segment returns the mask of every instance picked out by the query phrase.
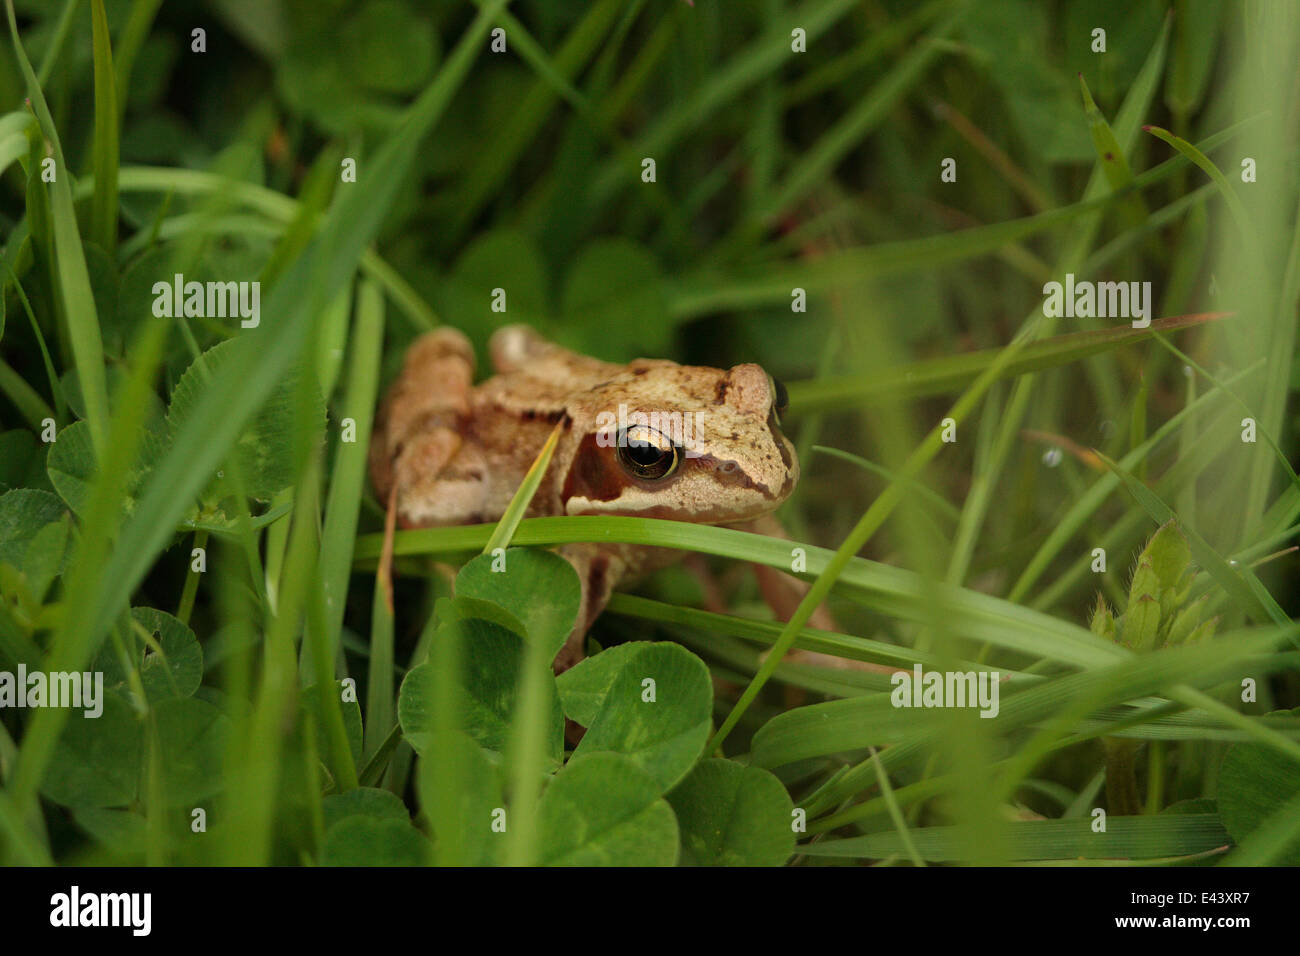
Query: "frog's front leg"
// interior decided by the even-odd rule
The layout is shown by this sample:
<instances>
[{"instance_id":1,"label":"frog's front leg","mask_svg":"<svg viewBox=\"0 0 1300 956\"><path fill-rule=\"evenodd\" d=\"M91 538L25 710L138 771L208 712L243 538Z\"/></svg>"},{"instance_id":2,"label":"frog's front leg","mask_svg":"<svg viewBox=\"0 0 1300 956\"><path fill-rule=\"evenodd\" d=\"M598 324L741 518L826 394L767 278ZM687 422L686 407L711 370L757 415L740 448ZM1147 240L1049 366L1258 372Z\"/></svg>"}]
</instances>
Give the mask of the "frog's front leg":
<instances>
[{"instance_id":1,"label":"frog's front leg","mask_svg":"<svg viewBox=\"0 0 1300 956\"><path fill-rule=\"evenodd\" d=\"M554 670L558 674L580 662L585 657L585 637L591 625L603 610L616 586L627 570L627 564L614 550L589 543L576 543L560 547L559 552L574 568L578 575L581 587L581 599L578 615L571 633L554 661Z\"/></svg>"},{"instance_id":2,"label":"frog's front leg","mask_svg":"<svg viewBox=\"0 0 1300 956\"><path fill-rule=\"evenodd\" d=\"M398 518L408 527L443 523L441 514L430 513L423 503L451 501L458 505L483 494L482 481L460 482L453 495L430 493L433 488L448 484L442 477L454 460L475 458L474 453L463 455L462 425L468 414L474 367L473 351L467 339L456 330L443 327L421 337L408 350L401 373L389 389L375 419L368 463L373 487L387 510L378 577L391 614L393 607L391 572L394 533ZM475 463L466 460L460 470L468 475Z\"/></svg>"},{"instance_id":3,"label":"frog's front leg","mask_svg":"<svg viewBox=\"0 0 1300 956\"><path fill-rule=\"evenodd\" d=\"M397 516L406 527L456 523L462 514L474 514L476 502L485 495L484 464L477 450L463 446L463 427L470 410L469 400L474 370L474 354L468 339L458 331L444 326L417 339L408 350L401 373L390 388L377 415L369 462L373 486L382 501L395 500Z\"/></svg>"}]
</instances>

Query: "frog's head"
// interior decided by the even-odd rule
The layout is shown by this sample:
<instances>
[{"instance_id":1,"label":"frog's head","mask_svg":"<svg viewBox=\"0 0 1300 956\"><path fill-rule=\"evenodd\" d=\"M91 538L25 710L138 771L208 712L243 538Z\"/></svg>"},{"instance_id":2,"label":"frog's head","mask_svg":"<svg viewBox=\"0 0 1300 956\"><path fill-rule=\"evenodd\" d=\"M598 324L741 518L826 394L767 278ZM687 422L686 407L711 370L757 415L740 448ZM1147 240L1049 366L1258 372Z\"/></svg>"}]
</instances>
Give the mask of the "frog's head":
<instances>
[{"instance_id":1,"label":"frog's head","mask_svg":"<svg viewBox=\"0 0 1300 956\"><path fill-rule=\"evenodd\" d=\"M612 380L594 389L572 413L575 426L566 439L570 466L560 485L565 514L610 514L715 523L744 521L772 511L790 495L800 474L793 447L780 430L779 417L785 406L785 390L758 365L745 364L725 370L643 359L632 362Z\"/></svg>"}]
</instances>

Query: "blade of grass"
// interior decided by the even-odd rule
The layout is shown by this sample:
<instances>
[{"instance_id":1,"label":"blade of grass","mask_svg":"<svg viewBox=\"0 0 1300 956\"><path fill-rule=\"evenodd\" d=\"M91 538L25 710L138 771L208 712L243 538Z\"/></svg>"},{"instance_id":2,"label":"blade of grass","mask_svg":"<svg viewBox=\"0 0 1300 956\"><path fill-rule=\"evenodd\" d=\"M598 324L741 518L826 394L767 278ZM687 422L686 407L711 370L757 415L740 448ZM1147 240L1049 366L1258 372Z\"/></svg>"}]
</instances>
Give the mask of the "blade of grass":
<instances>
[{"instance_id":1,"label":"blade of grass","mask_svg":"<svg viewBox=\"0 0 1300 956\"><path fill-rule=\"evenodd\" d=\"M814 262L766 263L751 270L729 269L721 273L707 267L682 279L670 293L669 309L676 318L692 317L723 310L789 303L790 288L803 287L810 294L872 276L894 275L918 269L930 270L945 263L997 252L1007 244L1109 207L1127 195L1098 190L1079 203L1033 216L926 237L848 249ZM1132 188L1145 189L1173 176L1190 161L1180 154L1135 177ZM1266 118L1262 115L1251 116L1206 139L1200 146L1210 150ZM1121 119L1126 120L1130 110L1121 110Z\"/></svg>"},{"instance_id":2,"label":"blade of grass","mask_svg":"<svg viewBox=\"0 0 1300 956\"><path fill-rule=\"evenodd\" d=\"M640 156L658 156L667 154L687 130L700 127L710 116L763 78L789 62L791 28L803 27L810 42L832 27L853 9L855 0L814 0L790 12L761 37L711 74L705 84L692 91L688 97L658 117L650 128L632 144L631 151ZM629 179L627 170L621 162L611 162L594 174L591 186L591 203L595 208L609 200Z\"/></svg>"},{"instance_id":3,"label":"blade of grass","mask_svg":"<svg viewBox=\"0 0 1300 956\"><path fill-rule=\"evenodd\" d=\"M912 50L853 107L809 149L803 152L800 159L773 191L771 200L750 219L747 229L755 232L805 196L816 184L824 180L847 153L874 129L916 84L935 60L946 50L941 41L954 32L965 15L969 5L961 2L953 14L946 18L918 42Z\"/></svg>"},{"instance_id":4,"label":"blade of grass","mask_svg":"<svg viewBox=\"0 0 1300 956\"><path fill-rule=\"evenodd\" d=\"M1152 817L1111 818L1104 833L1095 833L1089 820L1027 820L1008 822L1006 831L1011 861L1088 860L1117 865L1125 858L1150 862L1166 857L1188 856L1223 848L1231 842L1217 814L1205 813ZM801 844L800 852L814 857L883 858L909 851L935 863L965 859L962 827L938 826L917 829L905 839L903 833L884 831L864 836Z\"/></svg>"},{"instance_id":5,"label":"blade of grass","mask_svg":"<svg viewBox=\"0 0 1300 956\"><path fill-rule=\"evenodd\" d=\"M54 368L53 362L42 330L24 288L13 270L5 263L7 272L26 315L39 348L57 413L56 421L67 421L67 405L63 386Z\"/></svg>"},{"instance_id":6,"label":"blade of grass","mask_svg":"<svg viewBox=\"0 0 1300 956\"><path fill-rule=\"evenodd\" d=\"M387 738L383 728L394 724L396 720L394 705L395 696L394 683L394 617L389 607L384 584L376 579L372 601L366 701L364 751L372 755L380 752Z\"/></svg>"},{"instance_id":7,"label":"blade of grass","mask_svg":"<svg viewBox=\"0 0 1300 956\"><path fill-rule=\"evenodd\" d=\"M504 549L509 546L511 539L531 502L545 474L564 428L565 422L558 422L530 467L518 489L496 525L482 553L490 554L497 549Z\"/></svg>"},{"instance_id":8,"label":"blade of grass","mask_svg":"<svg viewBox=\"0 0 1300 956\"><path fill-rule=\"evenodd\" d=\"M34 432L41 432L43 419L54 417L54 412L46 403L39 393L28 384L25 379L6 362L0 358L0 394L4 394L13 404Z\"/></svg>"},{"instance_id":9,"label":"blade of grass","mask_svg":"<svg viewBox=\"0 0 1300 956\"><path fill-rule=\"evenodd\" d=\"M897 49L922 28L953 7L951 0L932 0L921 6L887 22L873 25L868 37L842 54L804 75L788 86L784 92L784 103L787 108L794 107L834 87L871 64L883 54ZM789 39L787 31L782 40Z\"/></svg>"},{"instance_id":10,"label":"blade of grass","mask_svg":"<svg viewBox=\"0 0 1300 956\"><path fill-rule=\"evenodd\" d=\"M795 414L853 407L863 402L880 400L884 396L928 397L952 391L972 381L995 362L1001 349L985 349L911 363L869 380L848 376L787 383L791 412ZM1065 334L1026 345L1017 357L1003 365L999 378L1010 378L1067 364L1129 344L1138 343L1159 333L1180 330L1230 317L1232 313L1208 312L1156 319L1145 330L1126 327Z\"/></svg>"},{"instance_id":11,"label":"blade of grass","mask_svg":"<svg viewBox=\"0 0 1300 956\"><path fill-rule=\"evenodd\" d=\"M546 683L552 680L550 656L544 641L528 639L519 676L518 705L512 717L508 747L512 822L508 830L504 861L511 866L527 866L533 863L536 853L536 811L544 768ZM565 425L563 421L556 424L493 531L484 549L485 555L507 547L544 477Z\"/></svg>"},{"instance_id":12,"label":"blade of grass","mask_svg":"<svg viewBox=\"0 0 1300 956\"><path fill-rule=\"evenodd\" d=\"M1133 183L1134 177L1125 154L1108 123L1094 101L1083 74L1078 76L1091 138L1102 170L1113 191L1127 190ZM1129 220L1130 227L1140 224L1146 213L1138 193L1130 192L1124 206ZM1152 95L1155 89L1152 83Z\"/></svg>"},{"instance_id":13,"label":"blade of grass","mask_svg":"<svg viewBox=\"0 0 1300 956\"><path fill-rule=\"evenodd\" d=\"M76 11L80 0L66 0L56 25L54 33L41 64L38 79L40 86L46 86L71 31Z\"/></svg>"},{"instance_id":14,"label":"blade of grass","mask_svg":"<svg viewBox=\"0 0 1300 956\"><path fill-rule=\"evenodd\" d=\"M69 180L71 172L65 161L59 138L39 84L19 39L12 0L5 0L11 36L16 57L27 83L28 94L44 135L54 153L56 178L50 186L54 245L57 263L57 277L62 309L72 346L89 428L98 459L103 462L108 428L108 404L102 340L87 268L81 244Z\"/></svg>"},{"instance_id":15,"label":"blade of grass","mask_svg":"<svg viewBox=\"0 0 1300 956\"><path fill-rule=\"evenodd\" d=\"M1176 347L1162 335L1156 335L1156 341L1184 364L1188 368L1194 371L1223 392L1247 415L1259 421L1264 417L1257 415L1241 396L1224 382L1210 373L1192 358ZM1293 487L1300 489L1300 478L1268 429L1261 425L1257 425L1257 433L1269 447ZM1189 385L1189 394L1194 401L1194 390Z\"/></svg>"},{"instance_id":16,"label":"blade of grass","mask_svg":"<svg viewBox=\"0 0 1300 956\"><path fill-rule=\"evenodd\" d=\"M882 798L885 802L894 825L899 842L903 850L911 859L915 866L922 867L926 865L904 819L888 779L888 775L881 763L875 748L869 748L871 759L876 770ZM815 847L821 844L809 844Z\"/></svg>"},{"instance_id":17,"label":"blade of grass","mask_svg":"<svg viewBox=\"0 0 1300 956\"><path fill-rule=\"evenodd\" d=\"M116 57L115 82L118 100L118 122L125 111L131 75L136 57L145 42L158 11L162 4L162 0L134 0L126 22L120 34L118 52Z\"/></svg>"},{"instance_id":18,"label":"blade of grass","mask_svg":"<svg viewBox=\"0 0 1300 956\"><path fill-rule=\"evenodd\" d=\"M367 450L369 446L378 385L385 318L382 294L374 283L364 280L358 287L353 331L350 342L348 379L341 410L342 417L355 423L355 443L337 443L332 476L330 481L322 541L322 557L320 583L327 614L327 643L330 661L336 651L343 620L361 499L364 488ZM391 724L390 720L382 723L385 728Z\"/></svg>"},{"instance_id":19,"label":"blade of grass","mask_svg":"<svg viewBox=\"0 0 1300 956\"><path fill-rule=\"evenodd\" d=\"M819 452L854 464L889 481L895 480L896 476L894 472L854 454L838 449L820 445L813 445L811 451ZM910 487L932 507L953 521L957 521L960 515L956 507L933 490L919 483L913 483Z\"/></svg>"},{"instance_id":20,"label":"blade of grass","mask_svg":"<svg viewBox=\"0 0 1300 956\"><path fill-rule=\"evenodd\" d=\"M94 130L93 149L94 195L92 205L90 236L111 256L116 252L118 209L117 172L119 165L118 125L119 112L108 23L103 0L91 0L93 32L94 98Z\"/></svg>"},{"instance_id":21,"label":"blade of grass","mask_svg":"<svg viewBox=\"0 0 1300 956\"><path fill-rule=\"evenodd\" d=\"M770 647L779 636L782 628L780 623L721 614L654 601L646 598L615 592L606 608L612 613L663 623L680 625L716 634L734 635ZM955 661L920 652L912 648L846 634L823 631L806 627L801 630L795 646L799 648L853 660L858 660L910 669L916 663L935 666L951 664L967 669L979 666L973 661ZM1025 680L1044 679L1039 675L1023 673Z\"/></svg>"},{"instance_id":22,"label":"blade of grass","mask_svg":"<svg viewBox=\"0 0 1300 956\"><path fill-rule=\"evenodd\" d=\"M344 792L357 787L357 769L353 759L342 715L340 697L335 688L335 657L329 652L325 627L325 607L318 584L320 576L319 499L316 489L319 485L321 468L318 457L314 456L312 462L304 471L295 496L295 508L279 611L267 636L268 649L275 637L283 638L292 659L292 640L306 618L303 644L311 648L307 656L311 662L318 703L316 713L323 722L326 762L338 792Z\"/></svg>"},{"instance_id":23,"label":"blade of grass","mask_svg":"<svg viewBox=\"0 0 1300 956\"><path fill-rule=\"evenodd\" d=\"M1192 162L1212 179L1223 195L1231 216L1243 240L1249 242L1254 234L1250 228L1247 214L1231 185L1223 174L1201 149L1187 141L1157 126L1145 125L1142 129L1171 146Z\"/></svg>"},{"instance_id":24,"label":"blade of grass","mask_svg":"<svg viewBox=\"0 0 1300 956\"><path fill-rule=\"evenodd\" d=\"M1208 687L1236 681L1242 666L1280 669L1273 652L1281 641L1294 638L1299 629L1291 625L1238 632L1209 644L1162 649L1158 654L1126 654L1105 665L1035 683L1018 691L1013 680L1004 685L995 727L1002 736L1027 726L1043 725L1031 749L1023 747L1002 764L1010 770L1004 789L1013 788L1042 757L1073 732L1079 740L1075 717L1163 692L1176 701L1185 695L1182 688L1191 682ZM940 710L906 710L893 706L890 694L882 693L810 705L781 714L763 726L754 738L751 759L758 766L776 767L808 758L848 752L885 744L933 744L945 732L948 716ZM1236 720L1248 725L1256 736L1269 735L1271 745L1281 744L1290 754L1300 751L1299 743L1234 711Z\"/></svg>"},{"instance_id":25,"label":"blade of grass","mask_svg":"<svg viewBox=\"0 0 1300 956\"><path fill-rule=\"evenodd\" d=\"M591 541L627 543L686 550L789 570L793 546L804 550L809 575L822 574L836 553L819 547L726 528L660 519L594 516L528 518L521 522L511 540L517 546L558 544ZM1116 646L1101 640L1081 626L969 589L941 587L936 592L957 617L981 635L999 633L1007 640L1017 640L1026 653L1078 667L1097 666L1115 659ZM915 572L853 556L838 575L845 585L889 603L890 610L911 620L924 619L934 599ZM492 524L398 531L394 540L394 555L479 552L495 526ZM368 563L380 556L383 534L360 535L355 550L355 560Z\"/></svg>"},{"instance_id":26,"label":"blade of grass","mask_svg":"<svg viewBox=\"0 0 1300 956\"><path fill-rule=\"evenodd\" d=\"M390 759L402 739L401 726L395 724L383 739L374 749L359 775L359 787L376 787L382 779Z\"/></svg>"},{"instance_id":27,"label":"blade of grass","mask_svg":"<svg viewBox=\"0 0 1300 956\"><path fill-rule=\"evenodd\" d=\"M500 183L507 177L521 154L549 116L559 97L545 77L539 77L519 104L512 121L497 125L495 137L479 153L480 161L473 164L457 191L457 210L445 227L447 242L456 242L470 226ZM552 60L556 70L565 80L571 80L593 57L621 10L623 0L599 0L587 7L584 16L571 30Z\"/></svg>"}]
</instances>

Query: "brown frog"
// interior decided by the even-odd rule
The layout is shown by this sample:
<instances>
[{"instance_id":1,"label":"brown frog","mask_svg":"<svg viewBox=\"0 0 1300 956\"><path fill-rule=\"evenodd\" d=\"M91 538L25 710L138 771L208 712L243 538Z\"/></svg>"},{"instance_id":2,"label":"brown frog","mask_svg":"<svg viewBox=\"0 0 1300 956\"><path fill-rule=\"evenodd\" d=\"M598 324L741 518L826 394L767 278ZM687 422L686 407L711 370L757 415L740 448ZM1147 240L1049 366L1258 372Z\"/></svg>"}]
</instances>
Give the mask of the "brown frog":
<instances>
[{"instance_id":1,"label":"brown frog","mask_svg":"<svg viewBox=\"0 0 1300 956\"><path fill-rule=\"evenodd\" d=\"M800 474L793 447L779 429L785 390L756 364L741 364L725 370L640 358L623 366L580 355L547 341L525 325L498 329L489 344L495 375L475 387L473 349L463 333L444 327L421 336L409 348L402 371L388 392L377 415L369 462L373 486L405 529L497 521L557 422L563 430L553 457L527 515L616 515L664 518L713 524L735 524L767 515L790 495ZM578 543L558 550L577 570L583 589L578 623L554 664L561 671L582 659L584 635L619 583L682 557L678 551L613 543Z\"/></svg>"}]
</instances>

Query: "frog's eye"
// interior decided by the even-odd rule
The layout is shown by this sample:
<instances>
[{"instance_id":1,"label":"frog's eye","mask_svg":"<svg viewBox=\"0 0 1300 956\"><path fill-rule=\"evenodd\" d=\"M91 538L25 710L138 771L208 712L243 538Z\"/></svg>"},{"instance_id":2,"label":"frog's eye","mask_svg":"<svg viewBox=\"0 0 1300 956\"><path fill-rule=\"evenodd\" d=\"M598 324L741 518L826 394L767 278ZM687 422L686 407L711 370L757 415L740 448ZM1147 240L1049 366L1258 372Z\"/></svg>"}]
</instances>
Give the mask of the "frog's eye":
<instances>
[{"instance_id":1,"label":"frog's eye","mask_svg":"<svg viewBox=\"0 0 1300 956\"><path fill-rule=\"evenodd\" d=\"M617 457L620 464L629 475L644 480L655 481L667 478L675 472L680 462L679 449L658 432L644 427L633 427L619 432L617 447Z\"/></svg>"},{"instance_id":2,"label":"frog's eye","mask_svg":"<svg viewBox=\"0 0 1300 956\"><path fill-rule=\"evenodd\" d=\"M783 382L778 379L773 378L774 394L775 392L774 406L779 414L784 414L788 409L789 402L787 389Z\"/></svg>"},{"instance_id":3,"label":"frog's eye","mask_svg":"<svg viewBox=\"0 0 1300 956\"><path fill-rule=\"evenodd\" d=\"M777 417L778 423L780 418L788 409L788 393L784 384L779 380L769 374L768 379L773 398L772 410Z\"/></svg>"}]
</instances>

